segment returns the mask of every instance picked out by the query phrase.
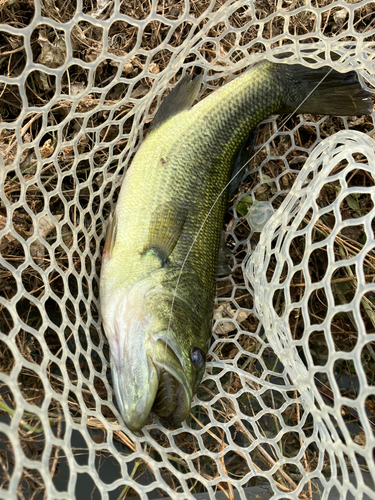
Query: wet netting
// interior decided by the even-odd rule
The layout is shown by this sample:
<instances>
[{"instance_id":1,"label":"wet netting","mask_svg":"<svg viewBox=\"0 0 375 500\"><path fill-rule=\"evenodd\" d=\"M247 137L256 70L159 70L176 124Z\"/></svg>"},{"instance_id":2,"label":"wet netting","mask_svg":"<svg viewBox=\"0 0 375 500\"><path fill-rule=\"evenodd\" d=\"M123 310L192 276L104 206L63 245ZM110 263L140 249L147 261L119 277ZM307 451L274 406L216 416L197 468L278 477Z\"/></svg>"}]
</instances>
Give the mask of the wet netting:
<instances>
[{"instance_id":1,"label":"wet netting","mask_svg":"<svg viewBox=\"0 0 375 500\"><path fill-rule=\"evenodd\" d=\"M374 117L333 117L302 115L269 118L258 127L254 156L244 171L243 182L225 218L224 238L230 250L231 275L218 278L212 340L206 372L187 420L175 428L167 428L153 415L139 435L128 431L118 411L111 384L108 345L101 328L98 289L106 223L115 206L123 176L163 98L186 71L205 75L201 99L261 59L277 60L278 54L288 52L287 61L314 67L328 65L341 71L357 70L362 86L370 90L375 87L375 1L313 0L206 1L202 0L0 1L0 499L86 499L163 498L184 499L197 498L355 499L375 498L375 394L374 383L375 359L375 190ZM274 214L260 233L251 217L264 201Z\"/></svg>"}]
</instances>

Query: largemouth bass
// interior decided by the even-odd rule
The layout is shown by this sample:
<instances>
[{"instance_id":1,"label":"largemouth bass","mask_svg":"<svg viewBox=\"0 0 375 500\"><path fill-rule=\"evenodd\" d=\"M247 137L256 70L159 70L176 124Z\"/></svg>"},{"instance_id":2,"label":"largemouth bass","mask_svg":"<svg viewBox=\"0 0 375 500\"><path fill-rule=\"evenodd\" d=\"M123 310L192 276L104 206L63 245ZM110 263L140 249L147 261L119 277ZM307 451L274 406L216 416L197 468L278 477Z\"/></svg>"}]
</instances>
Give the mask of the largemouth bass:
<instances>
[{"instance_id":1,"label":"largemouth bass","mask_svg":"<svg viewBox=\"0 0 375 500\"><path fill-rule=\"evenodd\" d=\"M146 137L125 176L115 212L109 225L103 256L100 290L101 310L104 328L110 347L113 384L120 411L129 430L139 430L144 426L151 411L173 423L181 422L188 416L192 399L203 376L211 329L217 262L224 214L227 207L227 189L236 155L246 139L262 120L272 114L293 112L341 115L359 115L371 113L372 107L368 92L362 89L353 72L341 74L327 67L315 70L298 65L277 64L264 61L191 107L199 92L200 78L183 77L163 102Z\"/></svg>"}]
</instances>

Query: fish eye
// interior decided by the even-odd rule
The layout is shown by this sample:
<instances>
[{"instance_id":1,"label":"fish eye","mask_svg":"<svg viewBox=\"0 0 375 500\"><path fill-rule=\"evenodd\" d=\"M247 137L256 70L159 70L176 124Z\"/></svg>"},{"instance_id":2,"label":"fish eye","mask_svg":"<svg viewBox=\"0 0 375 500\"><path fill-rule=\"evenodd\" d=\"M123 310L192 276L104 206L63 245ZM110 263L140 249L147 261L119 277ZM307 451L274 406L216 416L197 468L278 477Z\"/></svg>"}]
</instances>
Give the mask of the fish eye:
<instances>
[{"instance_id":1,"label":"fish eye","mask_svg":"<svg viewBox=\"0 0 375 500\"><path fill-rule=\"evenodd\" d=\"M206 356L205 355L203 351L199 348L196 347L191 350L191 360L196 369L201 369L204 365Z\"/></svg>"}]
</instances>

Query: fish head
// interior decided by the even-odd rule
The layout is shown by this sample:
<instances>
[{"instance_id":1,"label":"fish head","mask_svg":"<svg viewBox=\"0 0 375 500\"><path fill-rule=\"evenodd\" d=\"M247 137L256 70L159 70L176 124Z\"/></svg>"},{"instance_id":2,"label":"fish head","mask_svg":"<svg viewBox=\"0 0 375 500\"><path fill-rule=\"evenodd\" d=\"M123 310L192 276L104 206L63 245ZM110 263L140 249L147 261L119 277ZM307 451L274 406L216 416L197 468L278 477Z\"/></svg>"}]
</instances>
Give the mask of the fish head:
<instances>
[{"instance_id":1,"label":"fish head","mask_svg":"<svg viewBox=\"0 0 375 500\"><path fill-rule=\"evenodd\" d=\"M181 422L188 416L192 399L203 376L205 365L205 355L207 351L207 335L202 335L202 323L186 301L174 295L158 282L152 279L144 279L134 285L120 302L115 312L114 335L107 335L110 344L113 385L120 410L128 428L134 431L140 430L146 423L151 411L174 424ZM210 322L205 319L206 329Z\"/></svg>"}]
</instances>

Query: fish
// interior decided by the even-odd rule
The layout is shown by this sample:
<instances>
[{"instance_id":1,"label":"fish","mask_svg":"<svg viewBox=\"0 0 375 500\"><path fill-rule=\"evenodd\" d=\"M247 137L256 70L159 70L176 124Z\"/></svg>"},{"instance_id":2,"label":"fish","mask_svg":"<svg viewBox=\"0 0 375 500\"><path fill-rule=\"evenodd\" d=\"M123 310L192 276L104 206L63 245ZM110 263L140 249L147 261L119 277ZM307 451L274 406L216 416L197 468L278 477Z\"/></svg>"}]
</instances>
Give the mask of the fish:
<instances>
[{"instance_id":1,"label":"fish","mask_svg":"<svg viewBox=\"0 0 375 500\"><path fill-rule=\"evenodd\" d=\"M104 331L110 347L112 382L120 413L129 431L141 431L152 413L176 426L188 417L192 401L203 376L211 334L216 275L223 220L228 201L228 190L242 147L261 121L272 115L283 113L302 113L338 115L367 115L372 109L371 94L361 87L355 72L340 73L326 66L317 69L264 60L193 105L202 85L202 76L185 75L163 101L124 178L115 210L109 222L103 251L100 284L100 307Z\"/></svg>"}]
</instances>

